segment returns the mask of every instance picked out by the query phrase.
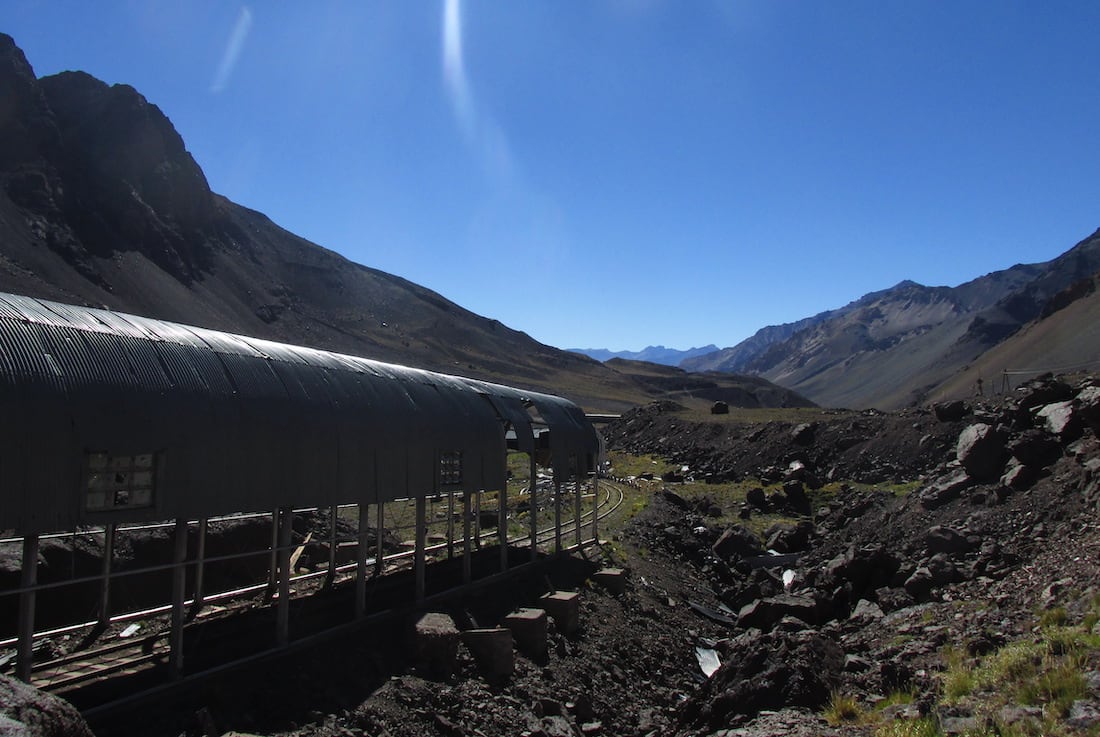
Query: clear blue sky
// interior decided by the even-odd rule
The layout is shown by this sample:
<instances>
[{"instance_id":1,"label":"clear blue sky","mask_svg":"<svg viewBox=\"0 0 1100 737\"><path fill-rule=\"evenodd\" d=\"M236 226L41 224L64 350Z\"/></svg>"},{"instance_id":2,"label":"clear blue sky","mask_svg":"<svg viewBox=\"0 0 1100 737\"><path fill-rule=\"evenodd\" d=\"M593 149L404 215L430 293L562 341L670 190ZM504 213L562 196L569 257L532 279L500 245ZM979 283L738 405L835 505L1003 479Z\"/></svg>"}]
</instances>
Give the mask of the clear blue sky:
<instances>
[{"instance_id":1,"label":"clear blue sky","mask_svg":"<svg viewBox=\"0 0 1100 737\"><path fill-rule=\"evenodd\" d=\"M1100 2L717 0L282 2L62 2L7 0L0 7L0 29L14 37L39 75L80 68L110 83L130 83L170 117L216 191L357 262L404 277L558 347L729 346L767 325L793 321L905 280L951 286L1009 265L1053 259L1100 225Z\"/></svg>"}]
</instances>

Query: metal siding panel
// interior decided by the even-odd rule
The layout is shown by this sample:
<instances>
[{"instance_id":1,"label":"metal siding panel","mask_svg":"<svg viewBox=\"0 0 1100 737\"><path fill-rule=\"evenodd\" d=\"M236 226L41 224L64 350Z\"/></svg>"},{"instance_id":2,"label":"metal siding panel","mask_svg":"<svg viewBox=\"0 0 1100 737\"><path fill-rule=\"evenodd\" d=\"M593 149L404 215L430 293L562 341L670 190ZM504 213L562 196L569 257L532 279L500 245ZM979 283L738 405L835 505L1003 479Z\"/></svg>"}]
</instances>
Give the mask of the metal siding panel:
<instances>
[{"instance_id":1,"label":"metal siding panel","mask_svg":"<svg viewBox=\"0 0 1100 737\"><path fill-rule=\"evenodd\" d=\"M58 324L62 321L57 315L51 312L38 300L20 295L8 294L0 294L0 303L3 303L21 319L32 322L43 324Z\"/></svg>"},{"instance_id":2,"label":"metal siding panel","mask_svg":"<svg viewBox=\"0 0 1100 737\"><path fill-rule=\"evenodd\" d=\"M56 391L60 391L62 386L60 368L52 358L47 358L48 351L38 330L30 323L0 320L0 370L12 386L36 386L49 387Z\"/></svg>"}]
</instances>

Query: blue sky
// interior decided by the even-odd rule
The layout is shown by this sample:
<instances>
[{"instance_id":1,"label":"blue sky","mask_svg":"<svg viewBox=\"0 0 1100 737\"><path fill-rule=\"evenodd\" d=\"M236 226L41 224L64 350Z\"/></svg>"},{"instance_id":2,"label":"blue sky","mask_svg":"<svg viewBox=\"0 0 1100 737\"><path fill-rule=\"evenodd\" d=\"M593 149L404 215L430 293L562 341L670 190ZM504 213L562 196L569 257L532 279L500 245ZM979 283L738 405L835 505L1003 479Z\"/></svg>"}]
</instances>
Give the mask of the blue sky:
<instances>
[{"instance_id":1,"label":"blue sky","mask_svg":"<svg viewBox=\"0 0 1100 737\"><path fill-rule=\"evenodd\" d=\"M428 286L461 305L557 346L639 349L647 344L731 346L766 325L796 320L905 280L950 286L1016 263L1051 260L1100 226L1100 2L829 0L605 0L253 3L154 0L104 3L6 0L0 8L0 30L12 35L40 76L78 68L111 83L130 83L170 117L216 191L355 261Z\"/></svg>"}]
</instances>

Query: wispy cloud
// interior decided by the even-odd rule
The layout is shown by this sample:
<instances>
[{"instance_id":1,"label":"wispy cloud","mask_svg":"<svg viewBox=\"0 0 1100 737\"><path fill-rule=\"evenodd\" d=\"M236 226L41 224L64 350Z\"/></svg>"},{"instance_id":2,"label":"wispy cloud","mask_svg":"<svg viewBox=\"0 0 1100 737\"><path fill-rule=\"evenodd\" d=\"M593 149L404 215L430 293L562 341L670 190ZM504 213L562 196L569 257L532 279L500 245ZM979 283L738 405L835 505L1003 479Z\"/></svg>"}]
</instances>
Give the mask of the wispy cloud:
<instances>
[{"instance_id":1,"label":"wispy cloud","mask_svg":"<svg viewBox=\"0 0 1100 737\"><path fill-rule=\"evenodd\" d=\"M443 10L443 33L442 44L443 76L447 92L459 126L468 144L475 149L486 169L495 176L509 180L513 173L513 162L509 145L503 131L490 115L478 109L466 71L463 49L462 11L460 0L445 0Z\"/></svg>"},{"instance_id":2,"label":"wispy cloud","mask_svg":"<svg viewBox=\"0 0 1100 737\"><path fill-rule=\"evenodd\" d=\"M216 94L222 92L227 86L248 37L253 21L253 16L249 7L242 6L227 44L210 88L211 92Z\"/></svg>"}]
</instances>

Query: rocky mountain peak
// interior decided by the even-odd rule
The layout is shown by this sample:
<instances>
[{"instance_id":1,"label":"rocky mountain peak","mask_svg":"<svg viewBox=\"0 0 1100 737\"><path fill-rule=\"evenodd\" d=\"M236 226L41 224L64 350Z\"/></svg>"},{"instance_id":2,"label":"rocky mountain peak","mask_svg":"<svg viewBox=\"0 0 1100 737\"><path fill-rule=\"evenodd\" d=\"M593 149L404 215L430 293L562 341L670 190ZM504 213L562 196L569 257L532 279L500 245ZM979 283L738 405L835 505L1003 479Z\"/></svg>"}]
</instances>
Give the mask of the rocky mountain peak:
<instances>
[{"instance_id":1,"label":"rocky mountain peak","mask_svg":"<svg viewBox=\"0 0 1100 737\"><path fill-rule=\"evenodd\" d=\"M22 52L10 36L0 33L0 169L7 170L37 159L41 153L56 151L60 144L60 135L46 100L38 85L33 69Z\"/></svg>"},{"instance_id":2,"label":"rocky mountain peak","mask_svg":"<svg viewBox=\"0 0 1100 737\"><path fill-rule=\"evenodd\" d=\"M75 164L92 176L112 183L121 195L135 198L152 209L161 221L184 228L200 228L209 223L214 214L213 199L204 174L185 147L182 139L166 115L132 87L118 84L111 86L83 72L65 72L39 80Z\"/></svg>"}]
</instances>

